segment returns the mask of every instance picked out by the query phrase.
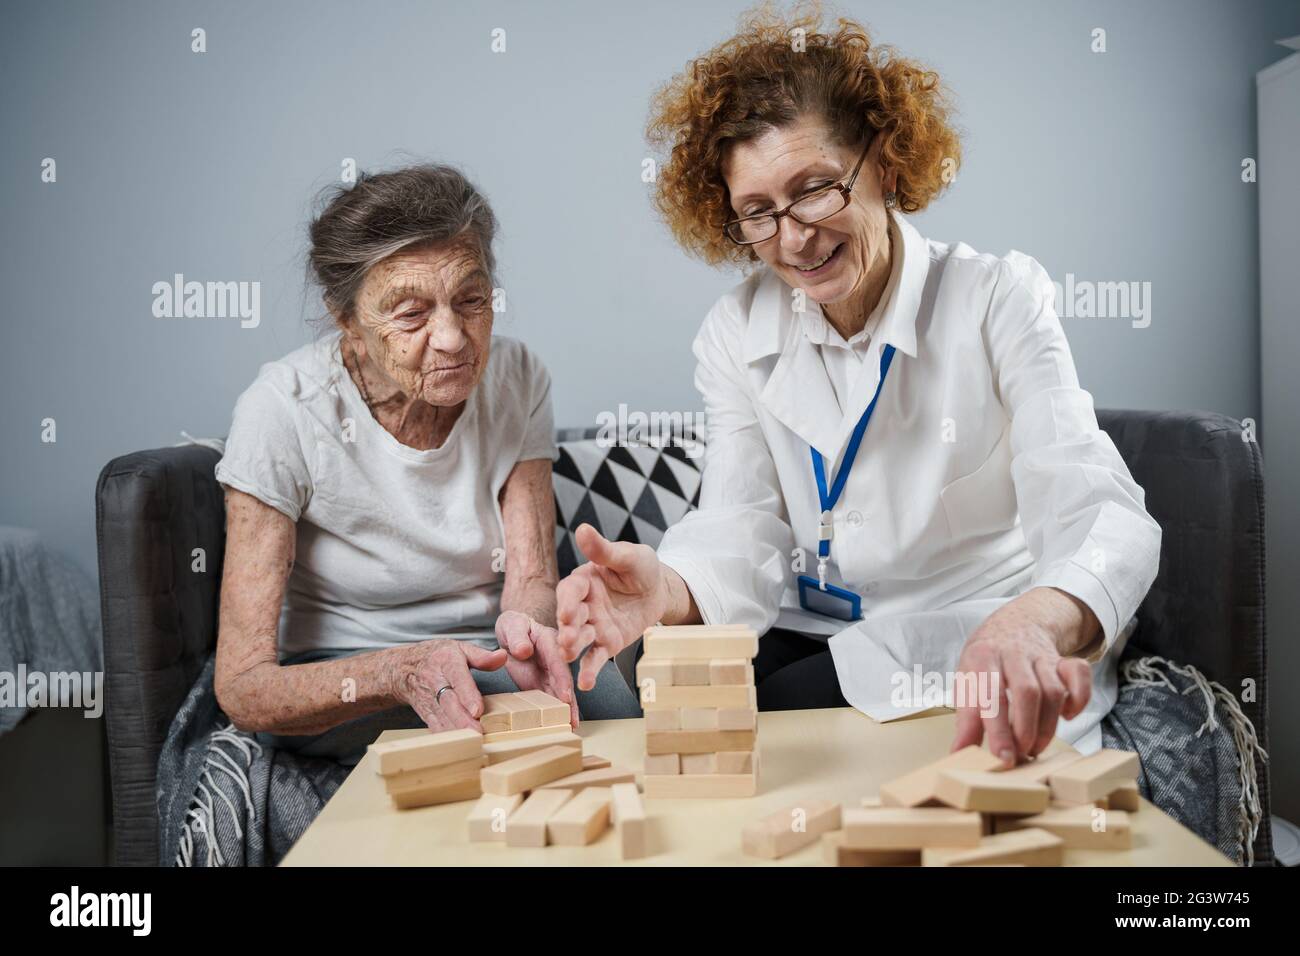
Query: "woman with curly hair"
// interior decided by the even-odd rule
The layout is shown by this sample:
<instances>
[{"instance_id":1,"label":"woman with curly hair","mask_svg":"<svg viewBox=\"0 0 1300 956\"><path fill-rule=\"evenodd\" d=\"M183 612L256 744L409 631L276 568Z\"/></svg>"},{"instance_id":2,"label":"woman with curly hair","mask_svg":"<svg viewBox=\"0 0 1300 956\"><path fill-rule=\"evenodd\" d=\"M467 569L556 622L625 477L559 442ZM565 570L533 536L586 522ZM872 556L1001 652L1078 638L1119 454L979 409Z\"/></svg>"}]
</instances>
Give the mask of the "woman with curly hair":
<instances>
[{"instance_id":1,"label":"woman with curly hair","mask_svg":"<svg viewBox=\"0 0 1300 956\"><path fill-rule=\"evenodd\" d=\"M699 507L667 532L659 548L604 540L590 525L579 529L578 543L590 560L557 588L559 643L571 660L585 652L578 686L590 686L603 663L654 623L746 623L764 635L754 669L760 710L853 705L881 716L933 705L936 674L954 694L958 712L955 748L985 740L1006 766L1037 754L1058 734L1087 753L1101 746L1100 721L1116 701L1116 661L1157 570L1161 532L1114 444L1098 426L1091 395L1080 386L1045 269L1018 251L1000 257L923 237L904 215L925 209L952 179L961 154L938 75L874 42L850 19L823 30L817 13L785 19L764 11L750 16L738 34L693 61L659 93L652 109L650 138L670 150L657 182L657 205L681 246L711 263L754 267L712 306L693 346L710 429Z\"/></svg>"}]
</instances>

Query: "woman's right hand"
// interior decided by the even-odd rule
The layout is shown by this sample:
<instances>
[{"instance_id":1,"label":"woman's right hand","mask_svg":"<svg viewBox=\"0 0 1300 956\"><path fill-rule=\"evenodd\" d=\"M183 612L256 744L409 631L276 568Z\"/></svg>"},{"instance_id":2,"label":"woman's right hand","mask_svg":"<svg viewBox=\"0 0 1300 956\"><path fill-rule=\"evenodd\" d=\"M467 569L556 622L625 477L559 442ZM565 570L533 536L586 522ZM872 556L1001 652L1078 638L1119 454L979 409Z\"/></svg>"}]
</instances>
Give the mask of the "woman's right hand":
<instances>
[{"instance_id":1,"label":"woman's right hand","mask_svg":"<svg viewBox=\"0 0 1300 956\"><path fill-rule=\"evenodd\" d=\"M578 689L591 690L602 666L622 649L642 635L645 629L663 619L670 600L665 571L653 548L643 544L608 541L587 523L575 531L576 544L589 560L558 584L557 591L558 643L567 660L572 661L587 648L578 677Z\"/></svg>"},{"instance_id":2,"label":"woman's right hand","mask_svg":"<svg viewBox=\"0 0 1300 956\"><path fill-rule=\"evenodd\" d=\"M412 645L401 659L393 688L393 697L413 708L430 729L436 732L464 728L483 732L479 719L482 715L484 703L469 669L496 670L505 665L508 655L504 649L486 650L467 640L439 638ZM438 690L450 687L438 699Z\"/></svg>"}]
</instances>

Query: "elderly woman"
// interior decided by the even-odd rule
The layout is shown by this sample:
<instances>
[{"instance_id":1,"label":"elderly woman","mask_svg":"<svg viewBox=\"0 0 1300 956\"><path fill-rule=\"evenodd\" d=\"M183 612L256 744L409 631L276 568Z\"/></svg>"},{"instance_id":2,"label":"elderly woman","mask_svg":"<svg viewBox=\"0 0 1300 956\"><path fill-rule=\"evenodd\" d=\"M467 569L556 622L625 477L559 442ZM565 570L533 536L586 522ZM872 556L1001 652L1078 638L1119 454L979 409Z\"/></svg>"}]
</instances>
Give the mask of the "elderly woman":
<instances>
[{"instance_id":1,"label":"elderly woman","mask_svg":"<svg viewBox=\"0 0 1300 956\"><path fill-rule=\"evenodd\" d=\"M306 752L353 760L381 725L421 722L432 729L481 728L482 693L537 688L571 704L572 719L637 715L635 696L613 667L605 668L588 693L574 694L571 670L557 647L554 613L556 567L551 463L555 455L549 374L520 342L493 336L494 216L483 196L452 167L429 165L361 177L352 188L339 188L311 227L310 262L337 330L267 365L240 398L216 477L226 490L227 532L214 685L221 707L239 729L265 732L274 741Z\"/></svg>"},{"instance_id":2,"label":"elderly woman","mask_svg":"<svg viewBox=\"0 0 1300 956\"><path fill-rule=\"evenodd\" d=\"M923 237L904 215L923 210L952 178L960 155L935 74L872 43L864 29L848 19L823 32L815 17L788 22L759 13L734 37L695 60L659 94L650 134L672 150L657 179L658 204L682 247L710 262L756 267L713 305L695 341L696 381L708 412L709 436L699 508L667 532L659 548L605 541L591 526L579 529L578 543L590 560L558 587L559 642L570 658L584 657L578 686L591 686L605 661L654 623L745 623L764 634L754 668L761 710L853 704L883 718L934 702L911 692L915 677L938 675L958 693L956 747L985 740L1006 766L1039 753L1057 733L1086 752L1101 746L1100 721L1116 700L1115 663L1133 614L1156 575L1161 529L1144 511L1144 495L1096 419L1090 394L1082 389L1053 302L1053 285L1037 261L1016 252L999 257Z\"/></svg>"}]
</instances>

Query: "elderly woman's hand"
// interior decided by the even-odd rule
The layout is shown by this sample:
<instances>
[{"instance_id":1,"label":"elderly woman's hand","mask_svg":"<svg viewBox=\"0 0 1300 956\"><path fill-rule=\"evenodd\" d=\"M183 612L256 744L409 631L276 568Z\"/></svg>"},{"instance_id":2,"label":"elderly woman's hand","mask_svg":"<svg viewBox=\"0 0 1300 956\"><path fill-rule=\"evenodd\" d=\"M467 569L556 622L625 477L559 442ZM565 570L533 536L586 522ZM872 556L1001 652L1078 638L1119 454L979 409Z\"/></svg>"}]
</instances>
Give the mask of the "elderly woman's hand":
<instances>
[{"instance_id":1,"label":"elderly woman's hand","mask_svg":"<svg viewBox=\"0 0 1300 956\"><path fill-rule=\"evenodd\" d=\"M1073 653L1100 630L1095 615L1077 599L1051 588L1034 588L1000 608L979 626L967 641L957 667L957 692L964 687L987 700L957 699L957 730L952 750L981 742L987 732L990 750L1007 768L1044 750L1056 734L1058 718L1071 719L1083 710L1091 693L1091 669L1080 657L1061 656L1063 648Z\"/></svg>"},{"instance_id":2,"label":"elderly woman's hand","mask_svg":"<svg viewBox=\"0 0 1300 956\"><path fill-rule=\"evenodd\" d=\"M557 629L539 623L521 611L507 610L497 618L496 633L500 646L510 654L505 664L507 671L520 690L540 690L568 704L571 710L571 726L578 727L579 712L573 688L572 673L557 642Z\"/></svg>"},{"instance_id":3,"label":"elderly woman's hand","mask_svg":"<svg viewBox=\"0 0 1300 956\"><path fill-rule=\"evenodd\" d=\"M496 670L506 664L507 654L503 649L488 651L469 641L453 639L434 639L411 646L401 658L393 684L393 697L411 706L431 730L438 731L467 728L483 732L479 721L485 705L469 669Z\"/></svg>"}]
</instances>

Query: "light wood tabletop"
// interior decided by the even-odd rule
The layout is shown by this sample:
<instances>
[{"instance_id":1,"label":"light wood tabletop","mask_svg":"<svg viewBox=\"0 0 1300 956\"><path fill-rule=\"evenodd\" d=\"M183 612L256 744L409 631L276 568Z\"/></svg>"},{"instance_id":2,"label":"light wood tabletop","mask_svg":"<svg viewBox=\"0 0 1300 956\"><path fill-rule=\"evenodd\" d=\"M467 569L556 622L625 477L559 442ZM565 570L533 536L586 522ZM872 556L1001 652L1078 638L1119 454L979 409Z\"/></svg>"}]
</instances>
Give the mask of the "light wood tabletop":
<instances>
[{"instance_id":1,"label":"light wood tabletop","mask_svg":"<svg viewBox=\"0 0 1300 956\"><path fill-rule=\"evenodd\" d=\"M947 754L953 737L955 716L952 711L935 711L883 725L850 708L759 713L760 784L757 796L738 799L646 799L649 856L628 863L643 865L819 865L824 863L820 843L776 861L757 860L741 853L741 830L746 823L803 800L828 799L857 807L864 796L875 796L879 785ZM338 865L595 866L623 865L612 830L585 847L512 848L499 843L469 843L466 822L473 801L407 810L394 809L376 772L373 754L365 756L282 863L288 866ZM1132 815L1133 847L1127 851L1066 850L1066 865L1099 866L1232 866L1225 856L1144 799L1140 811ZM608 757L613 763L640 771L645 751L643 720L586 721L580 728L585 753ZM381 741L426 732L386 731ZM1049 752L1069 747L1058 739Z\"/></svg>"}]
</instances>

